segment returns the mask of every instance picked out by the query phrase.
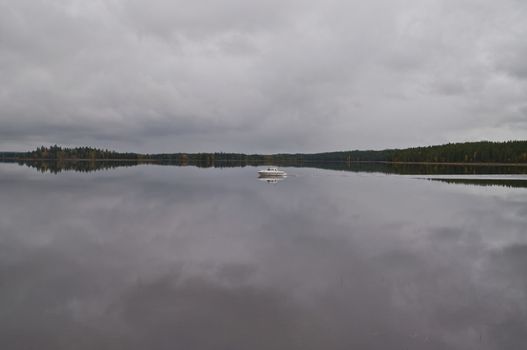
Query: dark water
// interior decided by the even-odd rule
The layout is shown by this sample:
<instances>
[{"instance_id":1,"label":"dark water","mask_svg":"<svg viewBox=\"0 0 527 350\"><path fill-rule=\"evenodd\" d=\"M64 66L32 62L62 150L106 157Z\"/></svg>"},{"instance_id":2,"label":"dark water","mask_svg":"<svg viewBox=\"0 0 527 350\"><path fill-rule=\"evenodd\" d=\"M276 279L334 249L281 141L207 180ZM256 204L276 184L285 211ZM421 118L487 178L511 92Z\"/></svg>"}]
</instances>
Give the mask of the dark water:
<instances>
[{"instance_id":1,"label":"dark water","mask_svg":"<svg viewBox=\"0 0 527 350\"><path fill-rule=\"evenodd\" d=\"M253 167L224 169L143 165L89 173L64 172L56 175L12 164L0 164L0 342L2 349L523 349L527 343L527 189L516 186L433 181L406 176L300 168L285 169L294 176L272 185L258 180Z\"/></svg>"}]
</instances>

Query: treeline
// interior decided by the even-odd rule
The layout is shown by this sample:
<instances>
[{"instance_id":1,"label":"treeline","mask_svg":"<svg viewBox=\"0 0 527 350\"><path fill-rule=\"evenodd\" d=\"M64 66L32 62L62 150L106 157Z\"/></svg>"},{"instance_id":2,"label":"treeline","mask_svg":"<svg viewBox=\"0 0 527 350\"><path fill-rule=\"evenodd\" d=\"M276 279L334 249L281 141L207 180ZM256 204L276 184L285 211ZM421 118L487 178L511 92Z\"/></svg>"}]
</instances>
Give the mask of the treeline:
<instances>
[{"instance_id":1,"label":"treeline","mask_svg":"<svg viewBox=\"0 0 527 350\"><path fill-rule=\"evenodd\" d=\"M144 155L145 159L165 164L187 165L206 166L221 166L222 164L225 166L235 166L258 165L265 164L266 160L273 161L269 156L255 154L229 153L218 152L216 153L177 153L155 154L148 154Z\"/></svg>"},{"instance_id":2,"label":"treeline","mask_svg":"<svg viewBox=\"0 0 527 350\"><path fill-rule=\"evenodd\" d=\"M143 155L136 153L125 153L89 147L63 148L56 145L55 146L47 147L42 146L33 151L17 153L17 159L32 160L64 161L81 160L133 160L135 161L145 159Z\"/></svg>"},{"instance_id":3,"label":"treeline","mask_svg":"<svg viewBox=\"0 0 527 350\"><path fill-rule=\"evenodd\" d=\"M0 161L8 161L16 159L18 159L21 154L20 152L0 152Z\"/></svg>"},{"instance_id":4,"label":"treeline","mask_svg":"<svg viewBox=\"0 0 527 350\"><path fill-rule=\"evenodd\" d=\"M237 166L270 164L299 166L308 165L312 163L335 162L343 163L366 162L396 162L451 163L527 163L527 141L519 141L497 142L482 141L483 142L452 143L442 145L401 149L371 150L360 150L305 154L272 154L268 155L256 154L228 153L174 153L152 154L126 153L112 151L88 147L64 148L57 146L46 147L42 146L33 151L17 153L0 153L0 159L63 161L80 160L100 161L105 160L117 160L143 162L153 162L178 165L219 166L223 163L226 166Z\"/></svg>"},{"instance_id":5,"label":"treeline","mask_svg":"<svg viewBox=\"0 0 527 350\"><path fill-rule=\"evenodd\" d=\"M65 162L68 161L102 161L111 160L141 162L153 162L165 164L184 165L211 166L225 162L225 166L254 165L260 165L267 161L272 162L272 156L267 156L254 154L250 155L239 153L177 153L147 154L111 151L110 150L87 147L65 148L56 145L49 147L41 146L35 150L27 152L6 152L0 153L0 160L37 161Z\"/></svg>"},{"instance_id":6,"label":"treeline","mask_svg":"<svg viewBox=\"0 0 527 350\"><path fill-rule=\"evenodd\" d=\"M374 161L397 162L426 162L449 163L527 163L527 141L516 141L498 142L483 141L479 142L453 143L442 145L401 149L390 149L378 151L362 151L358 150L347 152L337 152L318 154L315 158L319 157L339 161Z\"/></svg>"}]
</instances>

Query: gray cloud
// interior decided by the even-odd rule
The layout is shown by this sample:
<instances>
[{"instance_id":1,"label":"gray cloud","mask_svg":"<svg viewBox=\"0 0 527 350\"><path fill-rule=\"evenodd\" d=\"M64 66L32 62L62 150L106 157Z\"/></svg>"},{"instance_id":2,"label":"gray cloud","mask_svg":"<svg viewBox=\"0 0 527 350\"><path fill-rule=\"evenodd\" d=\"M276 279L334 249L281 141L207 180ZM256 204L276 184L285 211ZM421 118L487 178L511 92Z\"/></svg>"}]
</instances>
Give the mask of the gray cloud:
<instances>
[{"instance_id":1,"label":"gray cloud","mask_svg":"<svg viewBox=\"0 0 527 350\"><path fill-rule=\"evenodd\" d=\"M49 143L72 145L89 144L112 148L148 151L202 151L213 150L253 152L302 151L400 146L464 140L524 138L526 130L523 122L527 85L525 59L526 5L519 1L459 1L454 3L440 0L354 1L301 1L297 0L254 2L235 0L212 1L124 0L81 2L55 0L21 1L0 0L0 148L23 149Z\"/></svg>"}]
</instances>

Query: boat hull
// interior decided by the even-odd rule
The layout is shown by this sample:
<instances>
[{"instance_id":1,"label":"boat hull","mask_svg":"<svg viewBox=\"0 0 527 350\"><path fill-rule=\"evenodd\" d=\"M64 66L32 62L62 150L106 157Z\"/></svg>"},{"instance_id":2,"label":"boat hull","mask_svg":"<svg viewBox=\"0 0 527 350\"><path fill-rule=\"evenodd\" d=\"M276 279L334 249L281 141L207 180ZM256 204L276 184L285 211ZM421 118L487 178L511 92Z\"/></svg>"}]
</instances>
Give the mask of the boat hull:
<instances>
[{"instance_id":1,"label":"boat hull","mask_svg":"<svg viewBox=\"0 0 527 350\"><path fill-rule=\"evenodd\" d=\"M275 172L263 171L259 171L258 174L261 177L283 177L287 175L285 172L281 171Z\"/></svg>"}]
</instances>

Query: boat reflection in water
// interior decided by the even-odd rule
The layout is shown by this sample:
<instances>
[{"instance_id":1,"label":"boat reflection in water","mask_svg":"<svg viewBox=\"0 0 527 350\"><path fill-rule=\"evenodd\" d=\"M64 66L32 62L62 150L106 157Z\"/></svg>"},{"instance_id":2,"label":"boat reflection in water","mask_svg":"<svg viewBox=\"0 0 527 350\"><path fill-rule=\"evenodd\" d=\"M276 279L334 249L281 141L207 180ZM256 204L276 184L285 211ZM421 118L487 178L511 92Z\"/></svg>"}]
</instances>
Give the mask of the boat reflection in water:
<instances>
[{"instance_id":1,"label":"boat reflection in water","mask_svg":"<svg viewBox=\"0 0 527 350\"><path fill-rule=\"evenodd\" d=\"M259 177L258 180L271 184L276 184L281 181L282 181L287 177L285 176L276 176L274 177Z\"/></svg>"}]
</instances>

